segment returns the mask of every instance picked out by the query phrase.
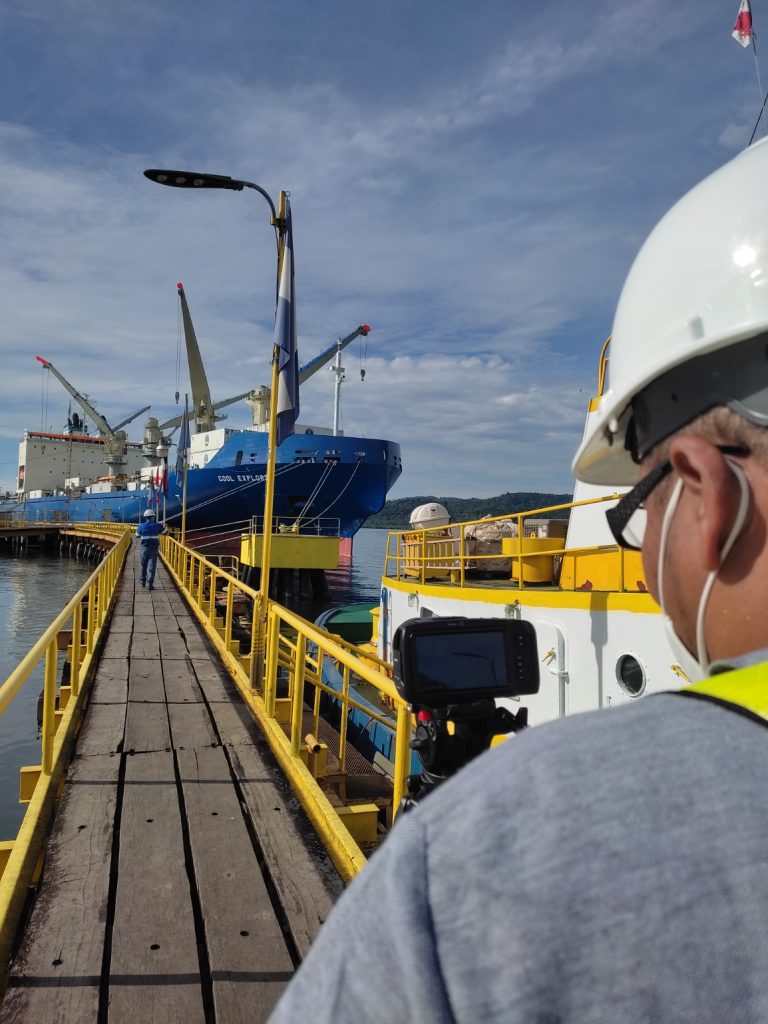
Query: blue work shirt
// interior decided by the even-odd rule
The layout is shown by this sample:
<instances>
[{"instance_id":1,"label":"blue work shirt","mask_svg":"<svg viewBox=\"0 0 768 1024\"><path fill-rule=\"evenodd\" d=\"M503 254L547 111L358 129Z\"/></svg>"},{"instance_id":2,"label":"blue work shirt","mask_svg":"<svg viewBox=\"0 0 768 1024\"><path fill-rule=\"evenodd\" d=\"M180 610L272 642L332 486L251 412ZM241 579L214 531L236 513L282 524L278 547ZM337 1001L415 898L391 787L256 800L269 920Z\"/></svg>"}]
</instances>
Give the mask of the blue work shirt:
<instances>
[{"instance_id":1,"label":"blue work shirt","mask_svg":"<svg viewBox=\"0 0 768 1024\"><path fill-rule=\"evenodd\" d=\"M159 546L159 536L166 532L166 527L155 520L146 520L141 523L137 529L137 535L140 540L142 545L151 548Z\"/></svg>"}]
</instances>

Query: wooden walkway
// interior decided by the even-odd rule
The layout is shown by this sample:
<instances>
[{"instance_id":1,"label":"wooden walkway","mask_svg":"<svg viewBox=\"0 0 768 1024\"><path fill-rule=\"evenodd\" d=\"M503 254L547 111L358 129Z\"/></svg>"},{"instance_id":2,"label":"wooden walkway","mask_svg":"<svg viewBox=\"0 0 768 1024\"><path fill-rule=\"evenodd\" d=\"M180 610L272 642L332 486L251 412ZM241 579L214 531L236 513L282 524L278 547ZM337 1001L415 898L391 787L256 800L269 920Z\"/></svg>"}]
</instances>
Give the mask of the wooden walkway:
<instances>
[{"instance_id":1,"label":"wooden walkway","mask_svg":"<svg viewBox=\"0 0 768 1024\"><path fill-rule=\"evenodd\" d=\"M222 1023L265 1020L343 887L254 723L162 565L151 593L139 587L137 546L132 545L88 709L59 804L42 877L10 975L9 987L0 1012L0 1024L13 1021L131 1022Z\"/></svg>"}]
</instances>

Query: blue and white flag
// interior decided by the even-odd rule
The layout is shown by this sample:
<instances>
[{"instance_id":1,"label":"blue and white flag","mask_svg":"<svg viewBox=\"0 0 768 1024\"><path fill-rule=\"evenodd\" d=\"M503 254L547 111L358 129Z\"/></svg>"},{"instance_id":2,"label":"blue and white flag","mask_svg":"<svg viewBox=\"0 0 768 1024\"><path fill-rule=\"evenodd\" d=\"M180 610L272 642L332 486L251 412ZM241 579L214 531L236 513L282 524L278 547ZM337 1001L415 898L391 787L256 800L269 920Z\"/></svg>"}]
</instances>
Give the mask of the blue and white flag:
<instances>
[{"instance_id":1,"label":"blue and white flag","mask_svg":"<svg viewBox=\"0 0 768 1024\"><path fill-rule=\"evenodd\" d=\"M181 425L179 438L177 446L176 471L177 479L182 476L187 460L187 452L189 445L190 437L188 411L187 397L185 394L185 407Z\"/></svg>"},{"instance_id":2,"label":"blue and white flag","mask_svg":"<svg viewBox=\"0 0 768 1024\"><path fill-rule=\"evenodd\" d=\"M286 228L275 324L274 345L279 347L277 409L277 445L293 433L299 413L299 374L296 329L296 298L295 293L292 230L290 203L286 201Z\"/></svg>"}]
</instances>

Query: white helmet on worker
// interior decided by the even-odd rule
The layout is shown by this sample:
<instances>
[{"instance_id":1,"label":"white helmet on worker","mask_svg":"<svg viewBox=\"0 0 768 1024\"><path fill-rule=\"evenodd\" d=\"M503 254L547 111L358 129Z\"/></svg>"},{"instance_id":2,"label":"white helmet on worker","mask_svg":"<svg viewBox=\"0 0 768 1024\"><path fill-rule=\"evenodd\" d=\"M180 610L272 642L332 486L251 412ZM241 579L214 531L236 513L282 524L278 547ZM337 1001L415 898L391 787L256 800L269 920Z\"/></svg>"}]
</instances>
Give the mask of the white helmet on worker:
<instances>
[{"instance_id":1,"label":"white helmet on worker","mask_svg":"<svg viewBox=\"0 0 768 1024\"><path fill-rule=\"evenodd\" d=\"M155 512L151 509L147 509L143 514L144 519L145 518L155 518L156 516Z\"/></svg>"},{"instance_id":2,"label":"white helmet on worker","mask_svg":"<svg viewBox=\"0 0 768 1024\"><path fill-rule=\"evenodd\" d=\"M744 151L689 192L666 214L643 245L627 277L616 311L610 349L608 384L573 461L573 473L578 479L596 484L633 485L639 478L639 463L652 447L713 406L726 405L752 423L768 427L768 138Z\"/></svg>"}]
</instances>

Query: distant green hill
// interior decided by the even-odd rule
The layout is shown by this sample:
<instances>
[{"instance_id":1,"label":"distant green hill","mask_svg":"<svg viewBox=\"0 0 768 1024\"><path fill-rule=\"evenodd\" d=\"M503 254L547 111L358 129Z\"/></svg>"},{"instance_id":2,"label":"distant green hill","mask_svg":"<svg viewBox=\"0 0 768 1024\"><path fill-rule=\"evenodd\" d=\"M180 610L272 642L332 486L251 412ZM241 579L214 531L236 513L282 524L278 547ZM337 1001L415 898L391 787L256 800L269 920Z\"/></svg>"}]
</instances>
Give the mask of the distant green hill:
<instances>
[{"instance_id":1,"label":"distant green hill","mask_svg":"<svg viewBox=\"0 0 768 1024\"><path fill-rule=\"evenodd\" d=\"M381 512L368 518L364 525L369 528L408 529L410 514L415 507L430 502L437 502L445 506L453 522L474 520L489 516L498 516L571 502L573 495L532 492L507 492L498 496L489 498L469 498L437 497L433 495L408 497L387 501ZM566 510L558 513L552 513L551 518L566 518L568 514Z\"/></svg>"}]
</instances>

